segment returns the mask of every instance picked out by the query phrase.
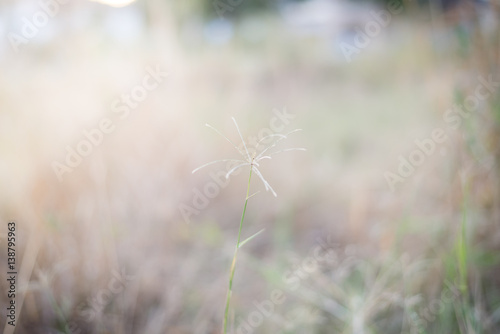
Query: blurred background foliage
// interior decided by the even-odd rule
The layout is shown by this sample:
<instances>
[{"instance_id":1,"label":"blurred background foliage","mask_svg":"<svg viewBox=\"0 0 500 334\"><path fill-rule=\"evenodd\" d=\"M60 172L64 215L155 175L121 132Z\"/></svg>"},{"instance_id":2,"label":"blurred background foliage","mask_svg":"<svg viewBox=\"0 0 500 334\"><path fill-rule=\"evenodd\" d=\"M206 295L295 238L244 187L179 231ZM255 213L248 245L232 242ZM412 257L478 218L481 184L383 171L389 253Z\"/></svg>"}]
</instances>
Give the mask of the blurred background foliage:
<instances>
[{"instance_id":1,"label":"blurred background foliage","mask_svg":"<svg viewBox=\"0 0 500 334\"><path fill-rule=\"evenodd\" d=\"M500 329L500 179L500 101L498 89L454 130L449 129L442 116L455 104L463 104L476 89L479 76L499 80L500 53L499 4L494 1L427 2L403 1L404 12L396 16L349 62L339 45L354 42L355 35L372 19L371 12L386 9L390 2L332 1L240 1L220 17L214 1L191 0L182 1L140 0L115 8L106 0L95 2L81 0L61 4L56 15L16 53L7 37L0 41L0 220L18 222L18 261L24 265L19 281L18 333L220 333L228 274L247 178L241 172L187 224L179 209L182 204L192 205L195 195L211 181L210 172L221 172L220 166L192 175L193 168L217 158L234 157L233 148L203 126L210 122L233 140L239 140L230 119L236 117L245 136L257 135L277 113L286 111L295 116L284 130L304 129L289 141L291 146L306 147L309 151L277 157L261 168L279 195L276 200L256 181L251 188L261 192L250 201L243 235L267 229L243 248L236 271L232 309L233 333L256 310L255 303L267 300L274 289L284 290L287 299L253 332L258 333L472 333L497 334ZM75 148L84 137L83 131L95 128L105 116L113 120L117 128L59 183L51 163L65 160L68 146ZM445 129L449 138L392 192L383 173L397 170L400 156L407 157L436 127ZM148 66L168 71L170 75L122 120L113 112L112 103L141 83ZM21 32L24 18L30 19L41 5L30 1L4 1L0 2L0 33ZM95 302L119 270L124 270L135 278L100 304ZM318 244L334 253L308 271L307 267ZM6 256L1 251L0 268L5 268ZM1 296L0 307L5 311L7 299ZM0 327L8 329L2 315ZM216 4L236 4L228 0Z\"/></svg>"}]
</instances>

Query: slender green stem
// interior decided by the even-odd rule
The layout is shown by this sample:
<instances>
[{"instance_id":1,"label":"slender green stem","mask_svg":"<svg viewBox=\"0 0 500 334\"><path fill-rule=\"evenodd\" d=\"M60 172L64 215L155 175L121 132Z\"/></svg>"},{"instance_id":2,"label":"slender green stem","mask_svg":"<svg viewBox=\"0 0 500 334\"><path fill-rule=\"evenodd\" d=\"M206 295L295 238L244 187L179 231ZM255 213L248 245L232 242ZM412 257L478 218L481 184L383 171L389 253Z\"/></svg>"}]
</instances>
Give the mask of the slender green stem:
<instances>
[{"instance_id":1,"label":"slender green stem","mask_svg":"<svg viewBox=\"0 0 500 334\"><path fill-rule=\"evenodd\" d=\"M244 207L240 223L238 234L238 238L234 254L230 271L229 287L228 288L226 304L223 324L224 326L224 334L228 333L227 332L227 324L229 309L230 300L232 292L232 287L233 279L235 271L235 267L237 255L240 243L241 233L243 223L246 211L248 201L249 197L250 186L250 182L252 174L252 164L250 168L247 191L246 196Z\"/></svg>"}]
</instances>

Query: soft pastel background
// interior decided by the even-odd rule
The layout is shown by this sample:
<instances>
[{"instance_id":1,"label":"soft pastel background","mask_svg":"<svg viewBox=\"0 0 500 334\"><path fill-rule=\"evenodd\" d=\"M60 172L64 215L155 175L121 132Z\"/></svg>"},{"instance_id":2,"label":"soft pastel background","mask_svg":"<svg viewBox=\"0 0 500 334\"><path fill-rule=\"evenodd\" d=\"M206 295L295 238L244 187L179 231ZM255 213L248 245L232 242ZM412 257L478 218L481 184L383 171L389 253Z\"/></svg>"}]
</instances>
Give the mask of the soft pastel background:
<instances>
[{"instance_id":1,"label":"soft pastel background","mask_svg":"<svg viewBox=\"0 0 500 334\"><path fill-rule=\"evenodd\" d=\"M237 328L259 310L254 303L269 300L274 288L285 292L286 300L261 321L253 333L498 333L500 329L500 184L499 179L500 101L497 90L454 130L442 118L447 110L473 93L481 77L500 81L499 1L431 3L403 0L404 12L396 15L348 62L340 46L353 41L358 30L374 19L370 12L388 8L386 3L336 0L283 1L219 1L230 8L220 17L211 0L66 1L36 34L15 50L9 41L42 7L38 1L8 0L0 2L0 260L0 329L11 334L13 327L6 325L6 251L7 221L17 222L18 304L16 333L220 333L230 266L246 190L248 168L242 171L187 222L181 212L211 180L210 173L225 171L225 164L211 166L193 175L191 170L210 160L239 157L234 147L204 125L208 122L236 142L240 140L230 117L236 118L245 139L267 129L277 112L294 115L282 133L301 128L276 148L305 147L307 152L288 152L261 162L261 170L278 194L275 199L255 177L250 192L261 191L249 201L242 237L266 230L242 248L238 258L230 312L232 333L251 333ZM433 128L445 129L449 138L391 192L384 173L397 172L400 155L407 158L417 147L414 141L429 138ZM116 127L60 182L51 164L65 162L68 146L74 149L86 137L82 133L98 127L103 118L110 118ZM123 120L112 109L113 102L141 83L149 67L168 72L168 76ZM329 261L313 260L318 244L331 251ZM111 292L119 271L133 277Z\"/></svg>"}]
</instances>

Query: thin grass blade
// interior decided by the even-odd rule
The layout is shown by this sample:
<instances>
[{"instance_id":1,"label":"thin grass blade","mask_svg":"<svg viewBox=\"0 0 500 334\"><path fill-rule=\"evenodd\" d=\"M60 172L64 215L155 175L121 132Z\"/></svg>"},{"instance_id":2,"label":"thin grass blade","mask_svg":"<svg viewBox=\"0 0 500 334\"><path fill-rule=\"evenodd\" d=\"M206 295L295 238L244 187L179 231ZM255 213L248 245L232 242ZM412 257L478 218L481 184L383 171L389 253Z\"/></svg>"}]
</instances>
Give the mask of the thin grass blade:
<instances>
[{"instance_id":1,"label":"thin grass blade","mask_svg":"<svg viewBox=\"0 0 500 334\"><path fill-rule=\"evenodd\" d=\"M269 156L270 158L273 154L274 155L285 152L292 151L308 151L304 148L290 148L286 149L270 153L269 152ZM264 156L259 159L262 159L266 157L267 156Z\"/></svg>"},{"instance_id":2,"label":"thin grass blade","mask_svg":"<svg viewBox=\"0 0 500 334\"><path fill-rule=\"evenodd\" d=\"M251 161L251 157L248 150L245 142L239 128L237 123L234 117L232 117L233 122L234 122L239 135L241 139L244 146L245 150L247 154L248 160Z\"/></svg>"},{"instance_id":3,"label":"thin grass blade","mask_svg":"<svg viewBox=\"0 0 500 334\"><path fill-rule=\"evenodd\" d=\"M270 185L264 178L260 172L255 166L254 169L256 173L263 182L266 187L266 190L270 190L275 197L277 197L277 195L276 193Z\"/></svg>"},{"instance_id":4,"label":"thin grass blade","mask_svg":"<svg viewBox=\"0 0 500 334\"><path fill-rule=\"evenodd\" d=\"M282 134L271 134L269 135L268 135L264 137L260 140L259 141L255 147L258 148L258 147L262 141L263 141L269 138L276 137L286 138L286 136Z\"/></svg>"},{"instance_id":5,"label":"thin grass blade","mask_svg":"<svg viewBox=\"0 0 500 334\"><path fill-rule=\"evenodd\" d=\"M287 136L291 134L303 130L301 129L296 129L288 133L282 137L278 138L275 142L271 144L266 148L262 151L261 151L259 155L255 158L256 160L263 156L263 154L269 150L270 149L274 147L282 140L286 138L287 138Z\"/></svg>"},{"instance_id":6,"label":"thin grass blade","mask_svg":"<svg viewBox=\"0 0 500 334\"><path fill-rule=\"evenodd\" d=\"M265 230L265 228L261 230L256 233L243 241L238 245L238 248L240 248L245 244L254 238Z\"/></svg>"},{"instance_id":7,"label":"thin grass blade","mask_svg":"<svg viewBox=\"0 0 500 334\"><path fill-rule=\"evenodd\" d=\"M218 130L214 127L207 123L205 125L227 140L228 142L232 144L235 149L244 157L246 158L244 152L232 141Z\"/></svg>"},{"instance_id":8,"label":"thin grass blade","mask_svg":"<svg viewBox=\"0 0 500 334\"><path fill-rule=\"evenodd\" d=\"M228 161L235 162L244 162L243 160L233 159L219 159L221 160L216 160L202 165L192 171L193 174L199 170L210 165L220 162L230 162Z\"/></svg>"},{"instance_id":9,"label":"thin grass blade","mask_svg":"<svg viewBox=\"0 0 500 334\"><path fill-rule=\"evenodd\" d=\"M230 177L229 176L239 168L250 164L247 162L244 163L239 165L230 170L226 175L226 179Z\"/></svg>"}]
</instances>

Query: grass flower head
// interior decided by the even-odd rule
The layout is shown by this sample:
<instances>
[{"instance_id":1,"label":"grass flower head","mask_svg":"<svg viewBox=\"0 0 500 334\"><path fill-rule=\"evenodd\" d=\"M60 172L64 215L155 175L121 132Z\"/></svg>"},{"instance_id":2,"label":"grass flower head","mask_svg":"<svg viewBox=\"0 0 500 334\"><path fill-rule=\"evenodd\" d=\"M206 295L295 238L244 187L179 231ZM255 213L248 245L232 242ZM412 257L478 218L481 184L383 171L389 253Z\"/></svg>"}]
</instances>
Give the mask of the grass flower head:
<instances>
[{"instance_id":1,"label":"grass flower head","mask_svg":"<svg viewBox=\"0 0 500 334\"><path fill-rule=\"evenodd\" d=\"M290 148L268 153L268 151L274 148L278 143L287 138L291 134L302 130L300 129L296 129L286 134L282 134L274 133L261 138L254 148L249 151L249 149L243 137L234 116L232 119L234 123L242 143L243 149L238 146L231 140L214 127L208 124L205 125L210 128L230 143L237 151L241 155L242 159L222 159L209 162L200 166L191 172L194 173L205 167L222 162L228 162L239 163L226 173L226 180L232 174L241 168L248 166L262 181L265 187L266 191L270 191L276 198L277 194L261 173L258 167L260 167L259 162L265 159L270 159L277 154L290 151L305 151L305 148ZM263 142L267 141L272 138L274 140L268 145L264 147Z\"/></svg>"}]
</instances>

